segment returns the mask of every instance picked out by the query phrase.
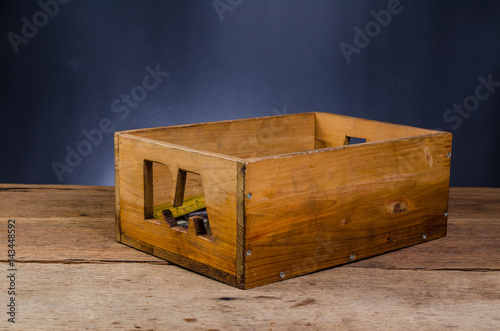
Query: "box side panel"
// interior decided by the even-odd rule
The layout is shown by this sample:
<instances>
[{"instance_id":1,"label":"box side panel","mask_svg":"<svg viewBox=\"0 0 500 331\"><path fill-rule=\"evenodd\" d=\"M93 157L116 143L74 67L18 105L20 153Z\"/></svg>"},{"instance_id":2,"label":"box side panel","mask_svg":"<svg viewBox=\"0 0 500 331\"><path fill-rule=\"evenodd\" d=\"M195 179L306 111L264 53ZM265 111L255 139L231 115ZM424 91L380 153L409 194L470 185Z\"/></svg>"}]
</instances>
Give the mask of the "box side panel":
<instances>
[{"instance_id":1,"label":"box side panel","mask_svg":"<svg viewBox=\"0 0 500 331\"><path fill-rule=\"evenodd\" d=\"M121 207L120 220L122 236L139 241L160 249L187 258L172 262L181 264L185 267L192 268L194 264L183 263L192 260L235 276L236 272L236 200L237 178L237 162L208 155L185 150L175 147L162 146L148 141L142 141L138 138L125 134L120 136L119 143L119 171L120 203ZM145 160L152 161L165 165L174 178L172 190L177 186L176 182L180 171L192 172L200 175L203 186L203 190L213 241L207 240L197 235L194 225L190 222L187 231L181 232L170 227L164 220L148 219L145 205L145 198L148 187L145 174L147 169ZM151 196L147 200L152 201Z\"/></svg>"},{"instance_id":2,"label":"box side panel","mask_svg":"<svg viewBox=\"0 0 500 331\"><path fill-rule=\"evenodd\" d=\"M252 194L252 198L245 201L246 243L252 254L246 257L245 284L248 288L296 276L441 237L446 234L450 158L447 154L451 148L451 133L438 133L422 137L348 146L332 150L264 160L247 164L245 191Z\"/></svg>"},{"instance_id":3,"label":"box side panel","mask_svg":"<svg viewBox=\"0 0 500 331\"><path fill-rule=\"evenodd\" d=\"M229 121L152 129L146 130L138 130L134 135L189 147L201 150L243 158L247 158L309 150L314 149L314 113L299 114L257 118L233 121Z\"/></svg>"},{"instance_id":4,"label":"box side panel","mask_svg":"<svg viewBox=\"0 0 500 331\"><path fill-rule=\"evenodd\" d=\"M323 113L315 113L315 148L322 148L340 146L347 144L346 136L351 137L364 138L369 142L408 137L420 135L424 135L432 133L437 131L416 128L400 125L363 119L335 114Z\"/></svg>"}]
</instances>

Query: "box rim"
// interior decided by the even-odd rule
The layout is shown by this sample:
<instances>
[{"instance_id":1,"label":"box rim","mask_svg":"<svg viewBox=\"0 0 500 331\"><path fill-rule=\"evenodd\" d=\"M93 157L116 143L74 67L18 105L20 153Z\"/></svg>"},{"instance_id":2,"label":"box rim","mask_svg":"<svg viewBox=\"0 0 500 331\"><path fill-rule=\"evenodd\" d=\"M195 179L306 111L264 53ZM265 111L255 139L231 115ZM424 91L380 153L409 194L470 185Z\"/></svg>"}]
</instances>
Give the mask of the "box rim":
<instances>
[{"instance_id":1,"label":"box rim","mask_svg":"<svg viewBox=\"0 0 500 331\"><path fill-rule=\"evenodd\" d=\"M249 121L255 119L255 118L248 118L233 120L216 121L201 123L185 124L170 126L150 128L137 129L121 131L116 131L114 136L125 136L129 138L164 146L180 149L200 154L209 155L233 161L247 163L276 158L287 157L298 155L324 152L337 149L346 148L356 148L356 145L342 145L287 153L267 155L250 158L241 158L236 156L214 152L173 143L140 136L139 133L144 132L149 132L153 130L160 130L170 128L185 128L218 123L228 123ZM305 112L303 113L289 114L258 117L259 118L272 118L311 114L312 117L318 114L324 114L339 117L348 118L397 127L409 128L422 131L422 134L407 136L403 137L366 142L361 144L373 144L410 139L414 139L418 137L427 136L431 136L443 134L452 134L446 131L432 130L380 121L355 117L351 116L324 112Z\"/></svg>"}]
</instances>

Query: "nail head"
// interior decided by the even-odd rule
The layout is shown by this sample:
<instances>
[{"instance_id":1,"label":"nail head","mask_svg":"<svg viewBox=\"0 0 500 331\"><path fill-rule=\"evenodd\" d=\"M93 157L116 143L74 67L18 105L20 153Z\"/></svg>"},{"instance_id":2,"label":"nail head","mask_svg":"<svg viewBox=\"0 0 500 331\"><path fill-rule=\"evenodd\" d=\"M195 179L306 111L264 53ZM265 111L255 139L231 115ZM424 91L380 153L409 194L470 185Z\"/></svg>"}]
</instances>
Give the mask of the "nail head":
<instances>
[{"instance_id":1,"label":"nail head","mask_svg":"<svg viewBox=\"0 0 500 331\"><path fill-rule=\"evenodd\" d=\"M247 199L251 199L252 198L252 194L250 191L247 195Z\"/></svg>"},{"instance_id":2,"label":"nail head","mask_svg":"<svg viewBox=\"0 0 500 331\"><path fill-rule=\"evenodd\" d=\"M280 277L283 278L285 277L285 273L284 272L280 272Z\"/></svg>"}]
</instances>

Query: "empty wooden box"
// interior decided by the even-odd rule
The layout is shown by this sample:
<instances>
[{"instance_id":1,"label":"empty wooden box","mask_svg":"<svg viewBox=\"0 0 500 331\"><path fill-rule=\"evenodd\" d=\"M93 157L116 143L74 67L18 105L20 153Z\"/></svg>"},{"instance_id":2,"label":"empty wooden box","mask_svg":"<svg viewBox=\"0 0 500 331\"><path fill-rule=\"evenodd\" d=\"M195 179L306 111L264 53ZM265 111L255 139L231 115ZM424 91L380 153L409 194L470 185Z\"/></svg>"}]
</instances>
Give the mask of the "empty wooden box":
<instances>
[{"instance_id":1,"label":"empty wooden box","mask_svg":"<svg viewBox=\"0 0 500 331\"><path fill-rule=\"evenodd\" d=\"M445 236L447 223L448 192L452 134L448 133L349 117L327 113L305 113L298 114L117 132L115 136L116 188L116 236L118 241L231 285L245 289L297 276ZM180 207L191 197L203 197L209 222L189 221L187 228L154 217L156 207L165 204ZM354 144L358 139L366 142Z\"/></svg>"}]
</instances>

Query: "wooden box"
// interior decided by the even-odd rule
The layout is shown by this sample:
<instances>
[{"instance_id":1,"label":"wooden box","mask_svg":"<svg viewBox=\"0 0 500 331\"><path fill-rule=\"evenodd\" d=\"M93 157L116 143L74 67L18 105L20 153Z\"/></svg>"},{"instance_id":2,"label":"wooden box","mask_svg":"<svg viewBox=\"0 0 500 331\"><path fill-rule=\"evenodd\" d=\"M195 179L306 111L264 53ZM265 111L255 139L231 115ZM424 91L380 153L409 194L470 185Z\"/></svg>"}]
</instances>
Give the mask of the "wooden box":
<instances>
[{"instance_id":1,"label":"wooden box","mask_svg":"<svg viewBox=\"0 0 500 331\"><path fill-rule=\"evenodd\" d=\"M116 238L120 242L231 285L245 289L301 275L442 237L446 235L450 160L452 135L448 133L349 117L327 113L305 113L298 114L117 132L115 136L116 188ZM155 206L165 203L181 207L188 197L202 195L205 201L209 224L190 219L187 228L154 217ZM359 138L366 139L365 143L352 144Z\"/></svg>"}]
</instances>

